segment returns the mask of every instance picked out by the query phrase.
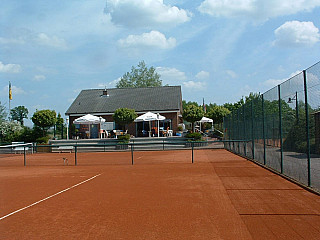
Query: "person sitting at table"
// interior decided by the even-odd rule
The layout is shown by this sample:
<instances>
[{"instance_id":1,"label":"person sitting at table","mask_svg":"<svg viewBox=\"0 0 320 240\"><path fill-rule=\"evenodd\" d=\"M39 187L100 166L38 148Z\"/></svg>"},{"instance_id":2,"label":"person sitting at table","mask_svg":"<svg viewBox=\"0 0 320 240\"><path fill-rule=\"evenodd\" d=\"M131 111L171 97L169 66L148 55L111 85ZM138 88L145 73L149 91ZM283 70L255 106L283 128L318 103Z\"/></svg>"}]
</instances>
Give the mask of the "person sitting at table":
<instances>
[{"instance_id":1,"label":"person sitting at table","mask_svg":"<svg viewBox=\"0 0 320 240\"><path fill-rule=\"evenodd\" d=\"M169 130L170 130L169 126L168 126L165 132L165 136L167 136L168 138L169 134Z\"/></svg>"}]
</instances>

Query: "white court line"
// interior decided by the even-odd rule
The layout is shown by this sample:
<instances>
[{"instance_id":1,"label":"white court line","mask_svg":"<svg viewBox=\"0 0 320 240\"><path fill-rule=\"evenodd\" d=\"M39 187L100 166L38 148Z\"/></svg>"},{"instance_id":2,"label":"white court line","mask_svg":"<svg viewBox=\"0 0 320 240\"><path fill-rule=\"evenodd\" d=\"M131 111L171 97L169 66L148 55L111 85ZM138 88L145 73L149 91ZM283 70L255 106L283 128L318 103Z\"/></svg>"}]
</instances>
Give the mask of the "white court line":
<instances>
[{"instance_id":1,"label":"white court line","mask_svg":"<svg viewBox=\"0 0 320 240\"><path fill-rule=\"evenodd\" d=\"M71 189L78 186L95 178L101 175L102 174L99 174L81 182L70 187L65 189L50 196L38 201L27 206L17 210L4 216L0 218L0 220L2 220L14 214L24 210L33 206L40 203L53 197L58 195Z\"/></svg>"}]
</instances>

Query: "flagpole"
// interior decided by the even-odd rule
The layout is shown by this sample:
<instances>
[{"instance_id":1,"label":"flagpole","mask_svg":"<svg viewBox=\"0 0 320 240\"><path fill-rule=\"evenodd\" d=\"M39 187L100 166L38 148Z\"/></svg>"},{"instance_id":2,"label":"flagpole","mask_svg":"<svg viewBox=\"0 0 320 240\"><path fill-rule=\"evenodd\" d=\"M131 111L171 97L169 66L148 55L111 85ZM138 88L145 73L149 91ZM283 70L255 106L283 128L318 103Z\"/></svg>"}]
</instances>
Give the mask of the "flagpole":
<instances>
[{"instance_id":1,"label":"flagpole","mask_svg":"<svg viewBox=\"0 0 320 240\"><path fill-rule=\"evenodd\" d=\"M9 120L10 118L11 106L12 94L11 83L9 80Z\"/></svg>"}]
</instances>

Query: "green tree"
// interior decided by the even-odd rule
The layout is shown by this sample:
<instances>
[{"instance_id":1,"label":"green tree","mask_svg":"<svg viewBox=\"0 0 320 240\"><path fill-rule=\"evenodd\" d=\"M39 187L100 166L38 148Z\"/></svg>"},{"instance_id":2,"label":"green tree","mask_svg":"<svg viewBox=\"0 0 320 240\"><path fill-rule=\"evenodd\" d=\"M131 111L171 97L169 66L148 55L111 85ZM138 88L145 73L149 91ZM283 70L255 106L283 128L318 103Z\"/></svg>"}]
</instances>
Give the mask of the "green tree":
<instances>
[{"instance_id":1,"label":"green tree","mask_svg":"<svg viewBox=\"0 0 320 240\"><path fill-rule=\"evenodd\" d=\"M0 122L0 138L1 142L9 142L16 141L19 137L21 134L23 130L23 128L19 122L15 122L4 121Z\"/></svg>"},{"instance_id":2,"label":"green tree","mask_svg":"<svg viewBox=\"0 0 320 240\"><path fill-rule=\"evenodd\" d=\"M187 106L192 105L198 106L200 105L196 102L190 101L186 102L186 100L183 100L182 103L182 107L184 110Z\"/></svg>"},{"instance_id":3,"label":"green tree","mask_svg":"<svg viewBox=\"0 0 320 240\"><path fill-rule=\"evenodd\" d=\"M123 130L126 130L126 125L131 123L136 119L138 115L136 113L134 109L122 108L118 108L113 115L113 118L115 122L123 127Z\"/></svg>"},{"instance_id":4,"label":"green tree","mask_svg":"<svg viewBox=\"0 0 320 240\"><path fill-rule=\"evenodd\" d=\"M228 109L222 106L214 105L216 106L212 106L209 111L206 115L210 118L212 119L215 124L218 124L223 122L223 118L229 114L231 113Z\"/></svg>"},{"instance_id":5,"label":"green tree","mask_svg":"<svg viewBox=\"0 0 320 240\"><path fill-rule=\"evenodd\" d=\"M148 68L143 60L138 64L137 68L133 66L132 66L130 74L129 72L128 72L123 75L120 80L115 87L120 88L127 88L146 87L155 87L162 86L162 80L160 80L160 74L157 73L154 67L152 67Z\"/></svg>"},{"instance_id":6,"label":"green tree","mask_svg":"<svg viewBox=\"0 0 320 240\"><path fill-rule=\"evenodd\" d=\"M17 107L16 107L12 109L11 109L10 113L12 121L13 120L15 120L21 123L22 127L24 124L24 120L22 119L27 118L28 118L28 113L29 113L27 108L23 106L19 106Z\"/></svg>"},{"instance_id":7,"label":"green tree","mask_svg":"<svg viewBox=\"0 0 320 240\"><path fill-rule=\"evenodd\" d=\"M194 123L197 121L202 120L200 119L204 116L204 112L201 106L191 105L187 105L183 111L183 119L187 121L192 123L192 129L194 132Z\"/></svg>"},{"instance_id":8,"label":"green tree","mask_svg":"<svg viewBox=\"0 0 320 240\"><path fill-rule=\"evenodd\" d=\"M228 109L228 110L232 112L232 111L236 110L241 107L245 104L245 102L243 98L243 96L239 101L233 104L231 103L226 103L222 106L224 107Z\"/></svg>"},{"instance_id":9,"label":"green tree","mask_svg":"<svg viewBox=\"0 0 320 240\"><path fill-rule=\"evenodd\" d=\"M46 133L49 128L55 125L55 124L57 120L56 116L56 112L53 110L38 110L33 114L32 118L32 122L39 127L41 127L43 131L43 136L46 136Z\"/></svg>"},{"instance_id":10,"label":"green tree","mask_svg":"<svg viewBox=\"0 0 320 240\"><path fill-rule=\"evenodd\" d=\"M0 102L0 122L4 121L7 115L5 109L5 107L1 104L1 100Z\"/></svg>"},{"instance_id":11,"label":"green tree","mask_svg":"<svg viewBox=\"0 0 320 240\"><path fill-rule=\"evenodd\" d=\"M56 124L56 129L58 133L61 133L63 129L64 119L62 118L60 113L59 112L57 117Z\"/></svg>"}]
</instances>

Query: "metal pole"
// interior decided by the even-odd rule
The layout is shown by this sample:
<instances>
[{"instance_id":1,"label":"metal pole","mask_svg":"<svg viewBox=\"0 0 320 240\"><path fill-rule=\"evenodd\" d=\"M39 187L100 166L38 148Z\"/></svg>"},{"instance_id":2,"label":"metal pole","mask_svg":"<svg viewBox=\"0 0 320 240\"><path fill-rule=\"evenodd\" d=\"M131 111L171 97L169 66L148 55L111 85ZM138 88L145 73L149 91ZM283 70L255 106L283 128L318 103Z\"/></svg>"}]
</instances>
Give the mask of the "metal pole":
<instances>
[{"instance_id":1,"label":"metal pole","mask_svg":"<svg viewBox=\"0 0 320 240\"><path fill-rule=\"evenodd\" d=\"M297 95L295 95L296 101L296 120L298 124L299 121L299 110L298 101L298 97L297 90L295 94Z\"/></svg>"},{"instance_id":2,"label":"metal pole","mask_svg":"<svg viewBox=\"0 0 320 240\"><path fill-rule=\"evenodd\" d=\"M281 90L280 85L278 85L278 89L279 105L279 132L280 142L281 162L281 173L283 173L283 151L282 134L282 109L281 94Z\"/></svg>"},{"instance_id":3,"label":"metal pole","mask_svg":"<svg viewBox=\"0 0 320 240\"><path fill-rule=\"evenodd\" d=\"M254 111L253 104L253 100L251 100L251 121L252 127L251 125L252 137L252 159L255 159L255 149L254 134Z\"/></svg>"},{"instance_id":4,"label":"metal pole","mask_svg":"<svg viewBox=\"0 0 320 240\"><path fill-rule=\"evenodd\" d=\"M24 145L24 166L26 166L26 150Z\"/></svg>"},{"instance_id":5,"label":"metal pole","mask_svg":"<svg viewBox=\"0 0 320 240\"><path fill-rule=\"evenodd\" d=\"M266 165L266 143L265 128L265 116L264 101L264 96L262 93L262 116L263 132L263 137L264 153L264 165Z\"/></svg>"},{"instance_id":6,"label":"metal pole","mask_svg":"<svg viewBox=\"0 0 320 240\"><path fill-rule=\"evenodd\" d=\"M310 188L311 184L311 164L310 153L311 155L310 148L310 143L309 126L309 117L308 100L307 85L307 81L306 70L303 71L304 80L304 84L305 100L305 104L306 122L306 129L307 151L307 155L308 173L308 185Z\"/></svg>"},{"instance_id":7,"label":"metal pole","mask_svg":"<svg viewBox=\"0 0 320 240\"><path fill-rule=\"evenodd\" d=\"M164 138L163 141L163 151L165 149L164 142Z\"/></svg>"},{"instance_id":8,"label":"metal pole","mask_svg":"<svg viewBox=\"0 0 320 240\"><path fill-rule=\"evenodd\" d=\"M191 142L192 148L192 163L194 163L194 142L193 141Z\"/></svg>"},{"instance_id":9,"label":"metal pole","mask_svg":"<svg viewBox=\"0 0 320 240\"><path fill-rule=\"evenodd\" d=\"M77 146L75 146L75 166L77 166Z\"/></svg>"},{"instance_id":10,"label":"metal pole","mask_svg":"<svg viewBox=\"0 0 320 240\"><path fill-rule=\"evenodd\" d=\"M238 130L237 128L238 132L237 130L238 137L238 140L240 140L240 129L239 116L239 107L237 110L237 126ZM240 141L238 143L238 155L240 152Z\"/></svg>"},{"instance_id":11,"label":"metal pole","mask_svg":"<svg viewBox=\"0 0 320 240\"><path fill-rule=\"evenodd\" d=\"M232 140L236 140L235 139L234 132L235 127L234 124L235 126L234 121L234 110L232 113ZM235 149L235 142L233 141L232 146L233 144L233 148L232 150L234 153Z\"/></svg>"},{"instance_id":12,"label":"metal pole","mask_svg":"<svg viewBox=\"0 0 320 240\"><path fill-rule=\"evenodd\" d=\"M243 126L245 139L243 140L245 140L244 145L244 155L246 156L247 151L246 144L247 146L246 137L246 129L245 114L245 105L242 106L243 116Z\"/></svg>"},{"instance_id":13,"label":"metal pole","mask_svg":"<svg viewBox=\"0 0 320 240\"><path fill-rule=\"evenodd\" d=\"M133 150L134 152L133 148L133 144L131 144L131 153L132 161L132 165L134 165L134 159Z\"/></svg>"}]
</instances>

